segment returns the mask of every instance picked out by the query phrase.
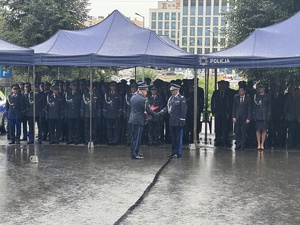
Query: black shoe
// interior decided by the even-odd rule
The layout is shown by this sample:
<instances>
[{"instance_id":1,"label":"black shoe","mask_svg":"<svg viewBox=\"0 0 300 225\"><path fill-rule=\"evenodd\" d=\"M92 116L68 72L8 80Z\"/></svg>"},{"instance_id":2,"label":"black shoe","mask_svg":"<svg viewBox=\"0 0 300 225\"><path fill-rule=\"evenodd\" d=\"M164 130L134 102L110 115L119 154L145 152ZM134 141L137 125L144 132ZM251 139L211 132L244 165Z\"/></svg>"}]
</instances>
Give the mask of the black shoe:
<instances>
[{"instance_id":1,"label":"black shoe","mask_svg":"<svg viewBox=\"0 0 300 225\"><path fill-rule=\"evenodd\" d=\"M20 144L20 141L16 141L16 144Z\"/></svg>"},{"instance_id":2,"label":"black shoe","mask_svg":"<svg viewBox=\"0 0 300 225\"><path fill-rule=\"evenodd\" d=\"M59 144L59 141L56 141L55 144Z\"/></svg>"},{"instance_id":3,"label":"black shoe","mask_svg":"<svg viewBox=\"0 0 300 225\"><path fill-rule=\"evenodd\" d=\"M78 142L74 142L74 145L78 145L79 143Z\"/></svg>"},{"instance_id":4,"label":"black shoe","mask_svg":"<svg viewBox=\"0 0 300 225\"><path fill-rule=\"evenodd\" d=\"M20 140L22 141L27 141L27 138L23 138L23 139Z\"/></svg>"},{"instance_id":5,"label":"black shoe","mask_svg":"<svg viewBox=\"0 0 300 225\"><path fill-rule=\"evenodd\" d=\"M140 153L139 155L138 153L138 156L142 156L143 158L144 154Z\"/></svg>"},{"instance_id":6,"label":"black shoe","mask_svg":"<svg viewBox=\"0 0 300 225\"><path fill-rule=\"evenodd\" d=\"M34 141L30 141L26 143L29 145L30 144L34 144Z\"/></svg>"},{"instance_id":7,"label":"black shoe","mask_svg":"<svg viewBox=\"0 0 300 225\"><path fill-rule=\"evenodd\" d=\"M84 145L88 145L88 142L84 142Z\"/></svg>"},{"instance_id":8,"label":"black shoe","mask_svg":"<svg viewBox=\"0 0 300 225\"><path fill-rule=\"evenodd\" d=\"M15 144L15 141L11 141L11 142L8 143L10 144Z\"/></svg>"},{"instance_id":9,"label":"black shoe","mask_svg":"<svg viewBox=\"0 0 300 225\"><path fill-rule=\"evenodd\" d=\"M54 141L50 141L49 143L50 145L55 144L57 143Z\"/></svg>"},{"instance_id":10,"label":"black shoe","mask_svg":"<svg viewBox=\"0 0 300 225\"><path fill-rule=\"evenodd\" d=\"M178 154L175 154L171 157L174 158L180 158L182 156Z\"/></svg>"},{"instance_id":11,"label":"black shoe","mask_svg":"<svg viewBox=\"0 0 300 225\"><path fill-rule=\"evenodd\" d=\"M72 141L68 141L66 144L69 145L74 143Z\"/></svg>"},{"instance_id":12,"label":"black shoe","mask_svg":"<svg viewBox=\"0 0 300 225\"><path fill-rule=\"evenodd\" d=\"M38 144L42 144L42 141L38 141Z\"/></svg>"},{"instance_id":13,"label":"black shoe","mask_svg":"<svg viewBox=\"0 0 300 225\"><path fill-rule=\"evenodd\" d=\"M236 145L235 150L240 150L241 148L241 146L237 146Z\"/></svg>"},{"instance_id":14,"label":"black shoe","mask_svg":"<svg viewBox=\"0 0 300 225\"><path fill-rule=\"evenodd\" d=\"M142 156L137 155L136 157L132 157L132 159L144 159L144 157Z\"/></svg>"}]
</instances>

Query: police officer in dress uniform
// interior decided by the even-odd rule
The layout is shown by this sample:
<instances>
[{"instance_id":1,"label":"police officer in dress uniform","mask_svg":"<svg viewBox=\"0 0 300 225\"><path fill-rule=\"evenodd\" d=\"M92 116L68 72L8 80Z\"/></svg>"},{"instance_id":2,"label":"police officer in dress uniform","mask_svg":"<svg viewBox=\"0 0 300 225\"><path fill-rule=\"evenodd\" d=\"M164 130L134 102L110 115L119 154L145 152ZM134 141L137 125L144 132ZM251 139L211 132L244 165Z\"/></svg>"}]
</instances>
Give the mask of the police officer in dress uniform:
<instances>
[{"instance_id":1,"label":"police officer in dress uniform","mask_svg":"<svg viewBox=\"0 0 300 225\"><path fill-rule=\"evenodd\" d=\"M146 113L151 114L149 115L155 116L155 114L150 108L146 98L148 90L148 85L143 84L138 86L139 89L138 94L132 96L131 101L130 99L131 111L129 121L130 124L132 124L132 135L131 148L131 152L130 154L132 159L142 159L143 155L139 153L139 149L141 142L142 134L144 126L146 122Z\"/></svg>"},{"instance_id":2,"label":"police officer in dress uniform","mask_svg":"<svg viewBox=\"0 0 300 225\"><path fill-rule=\"evenodd\" d=\"M6 110L8 113L8 117L9 123L10 129L9 127L11 142L8 144L20 144L21 126L21 121L22 117L26 111L24 97L20 92L20 88L18 84L16 84L12 86L12 92L8 97L6 101Z\"/></svg>"},{"instance_id":3,"label":"police officer in dress uniform","mask_svg":"<svg viewBox=\"0 0 300 225\"><path fill-rule=\"evenodd\" d=\"M186 120L187 106L185 97L183 96L179 93L180 87L181 86L176 84L172 83L171 84L170 90L172 95L169 99L167 105L163 110L159 112L159 114L168 112L170 116L169 118L170 134L171 141L172 145L172 152L168 157L178 158L181 157L182 153L182 146L183 130Z\"/></svg>"},{"instance_id":4,"label":"police officer in dress uniform","mask_svg":"<svg viewBox=\"0 0 300 225\"><path fill-rule=\"evenodd\" d=\"M246 138L247 124L249 124L251 119L252 114L251 107L251 100L252 100L249 95L246 95L246 88L245 86L241 86L240 88L239 86L239 94L238 94L234 97L232 114L233 122L235 125L235 129L236 145L235 150L244 150L245 146Z\"/></svg>"},{"instance_id":5,"label":"police officer in dress uniform","mask_svg":"<svg viewBox=\"0 0 300 225\"><path fill-rule=\"evenodd\" d=\"M85 132L85 136L84 145L87 145L90 140L90 120L91 116L90 111L90 105L92 102L92 142L96 142L97 121L98 106L97 95L93 90L90 90L90 81L86 81L87 89L83 94L81 104L81 118L84 118ZM93 89L95 85L93 82L92 87Z\"/></svg>"},{"instance_id":6,"label":"police officer in dress uniform","mask_svg":"<svg viewBox=\"0 0 300 225\"><path fill-rule=\"evenodd\" d=\"M81 107L82 95L80 91L78 91L78 86L77 81L72 81L71 86L71 90L65 93L65 107L66 115L68 122L68 134L69 141L65 144L75 144L75 145L79 144L79 127L80 111Z\"/></svg>"},{"instance_id":7,"label":"police officer in dress uniform","mask_svg":"<svg viewBox=\"0 0 300 225\"><path fill-rule=\"evenodd\" d=\"M28 119L29 131L28 136L29 140L27 144L32 144L34 143L35 133L34 121L38 122L37 123L38 133L38 144L42 144L43 137L42 122L42 117L43 111L45 108L44 103L45 105L44 96L42 92L40 92L39 86L36 82L35 86L35 90L30 92L28 95L28 99L26 101L27 115ZM35 119L32 117L34 117L33 113L34 103L35 101Z\"/></svg>"},{"instance_id":8,"label":"police officer in dress uniform","mask_svg":"<svg viewBox=\"0 0 300 225\"><path fill-rule=\"evenodd\" d=\"M22 120L21 124L22 126L22 130L23 136L22 141L27 141L28 135L27 125L28 123L27 113L26 110L22 116ZM28 100L28 94L30 93L31 89L31 84L28 82L26 82L22 85L24 86L22 94L24 97L24 102L26 103Z\"/></svg>"},{"instance_id":9,"label":"police officer in dress uniform","mask_svg":"<svg viewBox=\"0 0 300 225\"><path fill-rule=\"evenodd\" d=\"M120 128L119 123L119 119L122 113L122 109L121 100L120 94L116 91L116 82L112 81L111 83L110 81L109 87L110 91L107 93L105 93L103 105L103 112L106 119L107 129L107 144L110 145L117 145L118 140L119 136L119 130Z\"/></svg>"},{"instance_id":10,"label":"police officer in dress uniform","mask_svg":"<svg viewBox=\"0 0 300 225\"><path fill-rule=\"evenodd\" d=\"M61 123L63 116L63 108L62 97L59 93L59 89L58 84L53 84L51 87L52 92L47 95L47 97L46 116L48 120L49 130L50 141L49 144L59 144L60 133L61 127Z\"/></svg>"}]
</instances>

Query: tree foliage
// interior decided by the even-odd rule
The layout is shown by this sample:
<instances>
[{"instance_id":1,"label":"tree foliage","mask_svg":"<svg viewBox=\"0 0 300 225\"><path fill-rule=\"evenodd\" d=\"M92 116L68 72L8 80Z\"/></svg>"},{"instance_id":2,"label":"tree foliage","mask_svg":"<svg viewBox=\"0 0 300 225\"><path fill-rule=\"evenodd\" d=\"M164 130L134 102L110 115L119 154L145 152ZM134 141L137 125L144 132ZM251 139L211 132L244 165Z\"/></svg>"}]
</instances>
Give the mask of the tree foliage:
<instances>
[{"instance_id":1,"label":"tree foliage","mask_svg":"<svg viewBox=\"0 0 300 225\"><path fill-rule=\"evenodd\" d=\"M241 42L257 28L260 28L268 26L281 22L294 14L300 10L300 1L292 0L263 0L265 1L257 0L229 0L232 8L226 15L227 21L229 25L226 34L228 38L228 47L231 47ZM300 79L295 76L300 74L299 69L246 69L241 72L250 79L258 80L262 80L267 82L271 81L281 83L284 87L293 82L300 83Z\"/></svg>"},{"instance_id":2,"label":"tree foliage","mask_svg":"<svg viewBox=\"0 0 300 225\"><path fill-rule=\"evenodd\" d=\"M25 47L28 47L42 43L48 39L56 32L60 29L77 29L83 27L88 15L88 0L0 0L0 4L4 7L3 16L5 20L4 29L1 33L1 37L12 42Z\"/></svg>"}]
</instances>

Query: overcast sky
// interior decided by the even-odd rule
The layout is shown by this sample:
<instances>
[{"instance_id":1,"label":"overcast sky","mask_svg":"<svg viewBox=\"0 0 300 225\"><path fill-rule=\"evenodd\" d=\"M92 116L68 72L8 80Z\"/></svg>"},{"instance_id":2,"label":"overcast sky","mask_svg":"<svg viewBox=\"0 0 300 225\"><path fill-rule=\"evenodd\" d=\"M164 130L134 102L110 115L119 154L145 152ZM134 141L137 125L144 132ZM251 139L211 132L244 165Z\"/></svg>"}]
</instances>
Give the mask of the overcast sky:
<instances>
[{"instance_id":1,"label":"overcast sky","mask_svg":"<svg viewBox=\"0 0 300 225\"><path fill-rule=\"evenodd\" d=\"M116 9L118 10L127 17L129 17L132 19L136 18L142 21L142 18L135 15L135 13L139 13L139 14L144 16L145 18L145 27L148 27L149 21L149 9L152 8L157 8L158 2L157 0L90 0L91 5L90 6L90 10L91 8L89 15L92 16L102 16L106 17L112 12Z\"/></svg>"}]
</instances>

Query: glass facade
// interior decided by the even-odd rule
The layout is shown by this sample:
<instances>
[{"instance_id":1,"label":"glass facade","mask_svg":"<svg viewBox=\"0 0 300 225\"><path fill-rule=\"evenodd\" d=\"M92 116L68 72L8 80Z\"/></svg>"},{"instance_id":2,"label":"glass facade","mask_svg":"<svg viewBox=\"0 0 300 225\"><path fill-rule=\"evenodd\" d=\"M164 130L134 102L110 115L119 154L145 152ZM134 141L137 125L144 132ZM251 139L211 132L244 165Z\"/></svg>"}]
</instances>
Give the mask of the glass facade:
<instances>
[{"instance_id":1,"label":"glass facade","mask_svg":"<svg viewBox=\"0 0 300 225\"><path fill-rule=\"evenodd\" d=\"M169 16L170 16L169 12L166 12L165 15L165 20L169 20Z\"/></svg>"}]
</instances>

